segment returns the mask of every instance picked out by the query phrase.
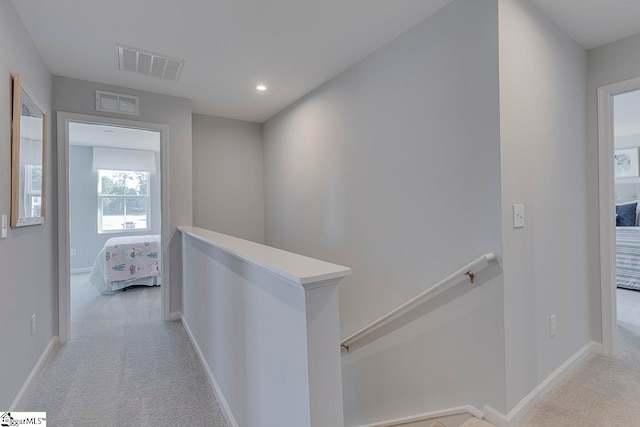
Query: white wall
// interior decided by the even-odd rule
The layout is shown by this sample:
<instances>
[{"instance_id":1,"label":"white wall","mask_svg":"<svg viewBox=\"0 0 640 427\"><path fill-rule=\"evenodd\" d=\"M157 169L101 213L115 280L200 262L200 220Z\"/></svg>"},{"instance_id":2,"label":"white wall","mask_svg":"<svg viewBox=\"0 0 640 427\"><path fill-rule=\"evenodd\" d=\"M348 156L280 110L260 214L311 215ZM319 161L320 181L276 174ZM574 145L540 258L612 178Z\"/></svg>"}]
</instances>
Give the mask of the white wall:
<instances>
[{"instance_id":1,"label":"white wall","mask_svg":"<svg viewBox=\"0 0 640 427\"><path fill-rule=\"evenodd\" d=\"M262 125L255 123L209 116L193 114L193 218L195 226L212 230L264 244L264 203Z\"/></svg>"},{"instance_id":2,"label":"white wall","mask_svg":"<svg viewBox=\"0 0 640 427\"><path fill-rule=\"evenodd\" d=\"M71 146L69 151L70 161L70 248L76 250L76 255L70 258L71 269L84 269L92 267L98 253L109 238L126 236L161 233L161 184L160 173L152 173L149 180L150 194L150 231L126 231L115 234L110 233L98 234L98 218L97 214L98 200L98 171L93 169L93 147L85 146ZM160 172L160 158L159 153L154 153L156 157L157 171Z\"/></svg>"},{"instance_id":3,"label":"white wall","mask_svg":"<svg viewBox=\"0 0 640 427\"><path fill-rule=\"evenodd\" d=\"M192 225L192 113L190 100L176 97L62 77L53 76L53 109L59 111L132 120L133 116L125 116L95 111L95 89L140 96L140 116L134 119L144 122L169 125L169 205L170 251L171 312L180 311L182 306L181 297L181 239L176 227L180 225Z\"/></svg>"},{"instance_id":4,"label":"white wall","mask_svg":"<svg viewBox=\"0 0 640 427\"><path fill-rule=\"evenodd\" d=\"M500 31L500 104L502 176L505 328L507 391L507 405L510 410L549 374L590 341L588 243L585 123L586 52L527 0L501 0L499 9ZM513 203L525 204L525 229L514 229L511 218ZM558 333L554 338L550 338L548 317L557 314Z\"/></svg>"},{"instance_id":5,"label":"white wall","mask_svg":"<svg viewBox=\"0 0 640 427\"><path fill-rule=\"evenodd\" d=\"M600 274L599 219L598 150L597 104L597 88L609 84L640 77L640 34L588 51L587 111L587 152L589 232L589 252L590 268L589 273L591 285L591 314L593 339L602 342L601 315L601 291Z\"/></svg>"},{"instance_id":6,"label":"white wall","mask_svg":"<svg viewBox=\"0 0 640 427\"><path fill-rule=\"evenodd\" d=\"M325 280L330 275L343 274L344 268L308 259L298 260L298 256L223 235L192 230L190 234L185 234L183 244L185 251L183 322L214 379L221 407L228 408L227 415L243 427L339 427L343 426L340 361L337 280ZM295 272L305 272L306 284L301 286L301 279Z\"/></svg>"},{"instance_id":7,"label":"white wall","mask_svg":"<svg viewBox=\"0 0 640 427\"><path fill-rule=\"evenodd\" d=\"M341 326L343 337L392 309L487 251L502 255L500 189L497 0L458 0L399 38L280 113L264 124L266 221L266 244L352 267L353 275L340 284ZM502 276L498 266L484 271L480 285L461 284L409 316L386 330L374 342L354 348L343 360L346 425L351 426L465 404L487 404L505 410Z\"/></svg>"},{"instance_id":8,"label":"white wall","mask_svg":"<svg viewBox=\"0 0 640 427\"><path fill-rule=\"evenodd\" d=\"M0 311L0 335L4 344L0 356L0 376L2 383L0 390L0 407L8 409L36 362L53 336L57 335L57 273L56 200L55 141L51 140L52 131L47 131L46 190L46 220L44 225L10 229L8 238L0 241L0 288L2 292L3 307ZM28 86L38 100L49 111L47 129L51 129L51 77L24 27L9 1L1 1L0 6L0 106L0 196L0 213L9 215L11 194L11 73L19 73L23 84ZM30 318L34 312L37 316L37 331L33 337L30 333Z\"/></svg>"}]
</instances>

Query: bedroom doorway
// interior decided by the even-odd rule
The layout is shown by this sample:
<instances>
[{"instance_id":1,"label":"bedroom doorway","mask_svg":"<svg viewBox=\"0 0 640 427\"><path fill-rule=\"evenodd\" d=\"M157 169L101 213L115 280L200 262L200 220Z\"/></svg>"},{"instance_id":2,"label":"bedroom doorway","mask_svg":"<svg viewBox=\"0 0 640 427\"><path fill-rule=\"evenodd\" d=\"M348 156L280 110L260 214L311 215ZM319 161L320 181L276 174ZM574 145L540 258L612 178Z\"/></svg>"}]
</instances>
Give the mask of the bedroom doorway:
<instances>
[{"instance_id":1,"label":"bedroom doorway","mask_svg":"<svg viewBox=\"0 0 640 427\"><path fill-rule=\"evenodd\" d=\"M640 204L640 170L639 166L640 128L640 89L613 96L614 182L616 209L616 294L618 345L619 351L625 354L631 353L640 343L640 224L639 220Z\"/></svg>"},{"instance_id":2,"label":"bedroom doorway","mask_svg":"<svg viewBox=\"0 0 640 427\"><path fill-rule=\"evenodd\" d=\"M122 324L133 326L156 321L168 320L169 292L167 257L163 256L165 247L163 243L166 227L166 175L166 126L65 113L58 114L59 168L69 173L59 175L59 193L60 265L60 341L64 342L88 333L95 333L101 328Z\"/></svg>"},{"instance_id":3,"label":"bedroom doorway","mask_svg":"<svg viewBox=\"0 0 640 427\"><path fill-rule=\"evenodd\" d=\"M600 181L600 237L601 271L602 327L603 350L606 355L613 356L621 352L625 355L636 353L640 344L640 122L640 78L598 88L598 106Z\"/></svg>"}]
</instances>

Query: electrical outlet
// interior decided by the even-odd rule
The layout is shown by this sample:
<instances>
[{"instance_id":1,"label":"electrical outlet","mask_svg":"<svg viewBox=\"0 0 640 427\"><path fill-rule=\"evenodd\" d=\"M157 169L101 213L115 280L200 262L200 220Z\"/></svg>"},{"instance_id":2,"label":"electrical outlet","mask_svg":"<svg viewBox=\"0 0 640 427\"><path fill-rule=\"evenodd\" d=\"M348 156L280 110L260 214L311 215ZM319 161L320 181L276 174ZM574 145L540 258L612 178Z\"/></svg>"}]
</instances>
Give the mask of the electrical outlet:
<instances>
[{"instance_id":1,"label":"electrical outlet","mask_svg":"<svg viewBox=\"0 0 640 427\"><path fill-rule=\"evenodd\" d=\"M554 314L550 316L550 336L552 337L556 336L557 330L557 328L556 315Z\"/></svg>"},{"instance_id":2,"label":"electrical outlet","mask_svg":"<svg viewBox=\"0 0 640 427\"><path fill-rule=\"evenodd\" d=\"M36 314L33 314L31 317L31 334L32 336L35 335L36 331Z\"/></svg>"},{"instance_id":3,"label":"electrical outlet","mask_svg":"<svg viewBox=\"0 0 640 427\"><path fill-rule=\"evenodd\" d=\"M71 257L75 257L77 254L77 250L75 249L71 249L70 251L70 255Z\"/></svg>"}]
</instances>

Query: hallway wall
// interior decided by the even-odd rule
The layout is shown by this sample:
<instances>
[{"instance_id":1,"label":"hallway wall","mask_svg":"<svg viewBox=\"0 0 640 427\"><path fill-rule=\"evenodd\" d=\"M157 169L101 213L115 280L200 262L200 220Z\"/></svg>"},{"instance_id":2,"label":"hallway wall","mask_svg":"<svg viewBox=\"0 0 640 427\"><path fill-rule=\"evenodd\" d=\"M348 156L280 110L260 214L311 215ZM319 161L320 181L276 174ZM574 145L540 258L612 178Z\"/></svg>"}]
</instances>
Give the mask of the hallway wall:
<instances>
[{"instance_id":1,"label":"hallway wall","mask_svg":"<svg viewBox=\"0 0 640 427\"><path fill-rule=\"evenodd\" d=\"M587 56L585 50L568 36L528 0L499 0L500 41L500 120L504 272L504 307L507 392L507 409L511 409L550 374L591 340L588 254L587 193L585 99ZM513 229L512 204L525 205L525 228ZM554 313L557 319L557 336L550 337L550 317Z\"/></svg>"},{"instance_id":2,"label":"hallway wall","mask_svg":"<svg viewBox=\"0 0 640 427\"><path fill-rule=\"evenodd\" d=\"M208 229L264 244L265 237L264 226L264 204L262 124L197 114L193 114L193 208L194 226Z\"/></svg>"},{"instance_id":3,"label":"hallway wall","mask_svg":"<svg viewBox=\"0 0 640 427\"><path fill-rule=\"evenodd\" d=\"M43 225L9 229L8 238L0 241L0 287L3 303L0 312L0 335L3 345L0 355L0 409L8 409L52 337L57 335L58 312L57 307L57 227L55 179L56 171L55 141L51 137L51 124L54 117L51 106L51 76L10 2L0 1L0 101L0 213L9 215L11 194L11 73L19 73L23 84L27 86L42 105L47 109L46 192L46 219ZM37 332L31 337L31 316L34 312L37 316Z\"/></svg>"},{"instance_id":4,"label":"hallway wall","mask_svg":"<svg viewBox=\"0 0 640 427\"><path fill-rule=\"evenodd\" d=\"M488 251L502 255L501 230L497 0L458 0L269 120L264 126L265 162L266 238L269 245L351 267L354 273L340 284L340 311L342 335L346 336ZM358 345L342 358L346 425L353 426L466 404L489 405L505 410L503 288L501 271L496 264L484 271L480 286L462 283L377 336L378 340Z\"/></svg>"}]
</instances>

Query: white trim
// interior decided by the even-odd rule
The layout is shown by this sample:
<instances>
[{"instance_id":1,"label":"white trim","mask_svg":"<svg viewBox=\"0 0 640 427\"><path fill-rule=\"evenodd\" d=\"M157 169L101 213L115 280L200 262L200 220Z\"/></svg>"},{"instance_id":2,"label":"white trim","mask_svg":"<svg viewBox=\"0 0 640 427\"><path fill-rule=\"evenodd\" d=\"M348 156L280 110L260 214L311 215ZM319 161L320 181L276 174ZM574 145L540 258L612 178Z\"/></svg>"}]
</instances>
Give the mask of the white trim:
<instances>
[{"instance_id":1,"label":"white trim","mask_svg":"<svg viewBox=\"0 0 640 427\"><path fill-rule=\"evenodd\" d=\"M71 275L78 274L82 274L91 272L92 268L93 267L87 267L83 268L74 268L70 269L70 273Z\"/></svg>"},{"instance_id":2,"label":"white trim","mask_svg":"<svg viewBox=\"0 0 640 427\"><path fill-rule=\"evenodd\" d=\"M640 77L624 81L604 86L598 88L598 136L599 158L599 200L600 226L600 248L602 333L603 351L605 355L614 356L617 351L617 318L615 272L615 216L614 212L615 200L615 184L613 160L614 147L613 128L613 107L612 96L640 89Z\"/></svg>"},{"instance_id":3,"label":"white trim","mask_svg":"<svg viewBox=\"0 0 640 427\"><path fill-rule=\"evenodd\" d=\"M198 344L185 319L181 316L182 324L191 342L206 373L222 412L229 427L237 427L239 426L214 376L207 361Z\"/></svg>"},{"instance_id":4,"label":"white trim","mask_svg":"<svg viewBox=\"0 0 640 427\"><path fill-rule=\"evenodd\" d=\"M485 405L483 409L484 409L484 416L487 421L497 427L509 427L516 424L515 423L511 423L508 416L488 405Z\"/></svg>"},{"instance_id":5,"label":"white trim","mask_svg":"<svg viewBox=\"0 0 640 427\"><path fill-rule=\"evenodd\" d=\"M57 336L51 337L51 339L38 360L12 403L9 408L9 411L14 411L19 404L24 395L30 387L36 375L40 372L49 356L59 341Z\"/></svg>"},{"instance_id":6,"label":"white trim","mask_svg":"<svg viewBox=\"0 0 640 427\"><path fill-rule=\"evenodd\" d=\"M470 405L466 405L457 407L434 411L418 415L394 419L360 426L361 427L387 427L396 426L409 423L430 420L455 415L467 414L473 417L481 419L483 418L483 413L478 409Z\"/></svg>"},{"instance_id":7,"label":"white trim","mask_svg":"<svg viewBox=\"0 0 640 427\"><path fill-rule=\"evenodd\" d=\"M565 377L570 373L592 352L596 353L602 349L599 343L589 342L555 370L527 395L506 415L488 405L484 405L484 416L487 421L493 424L497 427L513 427L549 392Z\"/></svg>"},{"instance_id":8,"label":"white trim","mask_svg":"<svg viewBox=\"0 0 640 427\"><path fill-rule=\"evenodd\" d=\"M179 311L175 311L177 312L171 312L169 315L169 320L172 321L177 321L182 319L182 313Z\"/></svg>"},{"instance_id":9,"label":"white trim","mask_svg":"<svg viewBox=\"0 0 640 427\"><path fill-rule=\"evenodd\" d=\"M58 180L58 217L59 311L59 341L63 343L69 341L70 315L70 273L69 200L69 174L64 172L69 170L69 148L68 127L70 122L75 122L117 126L151 130L160 132L161 138L161 234L162 247L161 256L163 279L161 296L162 314L162 320L170 321L170 266L169 247L170 237L169 228L170 224L169 163L169 129L167 125L72 113L57 111Z\"/></svg>"}]
</instances>

